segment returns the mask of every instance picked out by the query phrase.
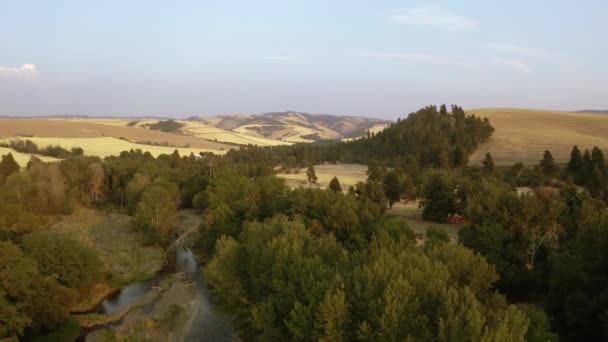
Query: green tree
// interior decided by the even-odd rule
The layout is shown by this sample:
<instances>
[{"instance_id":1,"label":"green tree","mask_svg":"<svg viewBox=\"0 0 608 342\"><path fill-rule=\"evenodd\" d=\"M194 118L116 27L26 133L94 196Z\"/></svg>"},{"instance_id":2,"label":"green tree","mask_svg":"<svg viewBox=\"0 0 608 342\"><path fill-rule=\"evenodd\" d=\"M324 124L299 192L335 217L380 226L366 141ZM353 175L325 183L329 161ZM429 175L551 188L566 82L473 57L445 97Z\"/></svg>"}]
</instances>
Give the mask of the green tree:
<instances>
[{"instance_id":1,"label":"green tree","mask_svg":"<svg viewBox=\"0 0 608 342\"><path fill-rule=\"evenodd\" d=\"M103 269L101 261L98 256L93 250L74 239L67 237L60 236L45 232L36 232L28 234L23 237L23 244L25 252L37 261L41 273L50 276L56 275L58 282L68 287L76 289L85 288L89 287L102 278L103 274Z\"/></svg>"},{"instance_id":2,"label":"green tree","mask_svg":"<svg viewBox=\"0 0 608 342\"><path fill-rule=\"evenodd\" d=\"M572 176L575 183L578 184L582 184L584 173L583 158L581 152L575 144L572 149L570 156L570 159L567 166L567 170L568 174Z\"/></svg>"},{"instance_id":3,"label":"green tree","mask_svg":"<svg viewBox=\"0 0 608 342\"><path fill-rule=\"evenodd\" d=\"M330 182L329 185L329 189L334 192L342 192L342 189L339 181L337 177L335 175Z\"/></svg>"},{"instance_id":4,"label":"green tree","mask_svg":"<svg viewBox=\"0 0 608 342\"><path fill-rule=\"evenodd\" d=\"M309 165L306 174L307 179L309 182L309 187L312 187L313 182L315 185L318 179L313 165Z\"/></svg>"},{"instance_id":5,"label":"green tree","mask_svg":"<svg viewBox=\"0 0 608 342\"><path fill-rule=\"evenodd\" d=\"M603 151L596 146L592 149L591 156L592 164L592 168L593 168L597 167L601 173L604 177L608 176L608 172L604 156Z\"/></svg>"},{"instance_id":6,"label":"green tree","mask_svg":"<svg viewBox=\"0 0 608 342\"><path fill-rule=\"evenodd\" d=\"M12 174L19 171L20 167L16 162L13 157L12 153L8 153L7 155L3 155L1 158L0 165L0 183L3 183L6 178Z\"/></svg>"},{"instance_id":7,"label":"green tree","mask_svg":"<svg viewBox=\"0 0 608 342\"><path fill-rule=\"evenodd\" d=\"M178 193L177 188L174 184L161 181L156 181L145 188L137 205L134 220L137 226L142 230L148 234L148 238L154 241L167 242L170 238L173 232L173 226L177 211L177 203Z\"/></svg>"},{"instance_id":8,"label":"green tree","mask_svg":"<svg viewBox=\"0 0 608 342\"><path fill-rule=\"evenodd\" d=\"M483 165L483 171L488 174L489 174L493 173L494 169L495 168L493 159L490 153L488 152L487 152L484 159L482 163Z\"/></svg>"},{"instance_id":9,"label":"green tree","mask_svg":"<svg viewBox=\"0 0 608 342\"><path fill-rule=\"evenodd\" d=\"M384 179L383 186L384 193L387 199L389 204L389 208L392 208L392 205L400 200L403 192L403 184L396 171L391 169L386 175Z\"/></svg>"},{"instance_id":10,"label":"green tree","mask_svg":"<svg viewBox=\"0 0 608 342\"><path fill-rule=\"evenodd\" d=\"M554 174L556 170L556 166L555 161L550 151L546 150L545 150L543 155L543 159L541 160L540 161L540 166L544 175L552 175Z\"/></svg>"}]
</instances>

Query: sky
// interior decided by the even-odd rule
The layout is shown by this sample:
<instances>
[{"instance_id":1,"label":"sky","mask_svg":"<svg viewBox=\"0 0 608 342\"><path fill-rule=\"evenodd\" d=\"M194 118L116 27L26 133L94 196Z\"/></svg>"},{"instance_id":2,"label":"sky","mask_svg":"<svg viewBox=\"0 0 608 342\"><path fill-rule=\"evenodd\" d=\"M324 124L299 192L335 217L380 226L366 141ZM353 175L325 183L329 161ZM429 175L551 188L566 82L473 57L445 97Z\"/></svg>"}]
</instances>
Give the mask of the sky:
<instances>
[{"instance_id":1,"label":"sky","mask_svg":"<svg viewBox=\"0 0 608 342\"><path fill-rule=\"evenodd\" d=\"M0 0L0 115L52 115L161 116L178 117L291 110L315 113L360 115L393 119L430 104L457 104L466 108L507 107L570 110L589 109L608 109L608 51L606 17L608 13L608 0L419 1L296 0L284 1L154 1Z\"/></svg>"}]
</instances>

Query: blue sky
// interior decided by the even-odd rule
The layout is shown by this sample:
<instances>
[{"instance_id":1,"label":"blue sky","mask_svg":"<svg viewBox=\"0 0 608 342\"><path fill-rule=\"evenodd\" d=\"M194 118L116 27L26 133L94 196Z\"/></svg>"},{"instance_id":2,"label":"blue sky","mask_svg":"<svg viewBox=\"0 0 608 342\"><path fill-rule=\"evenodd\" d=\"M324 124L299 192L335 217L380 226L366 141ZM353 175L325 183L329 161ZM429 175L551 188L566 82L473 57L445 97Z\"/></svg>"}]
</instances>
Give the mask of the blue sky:
<instances>
[{"instance_id":1,"label":"blue sky","mask_svg":"<svg viewBox=\"0 0 608 342\"><path fill-rule=\"evenodd\" d=\"M608 2L599 0L573 1L546 0L524 1L295 1L62 1L0 0L0 115L45 115L52 114L184 116L293 110L315 113L348 114L395 118L428 104L453 103L469 108L484 107L516 107L558 109L608 108L608 48L605 19L608 14Z\"/></svg>"}]
</instances>

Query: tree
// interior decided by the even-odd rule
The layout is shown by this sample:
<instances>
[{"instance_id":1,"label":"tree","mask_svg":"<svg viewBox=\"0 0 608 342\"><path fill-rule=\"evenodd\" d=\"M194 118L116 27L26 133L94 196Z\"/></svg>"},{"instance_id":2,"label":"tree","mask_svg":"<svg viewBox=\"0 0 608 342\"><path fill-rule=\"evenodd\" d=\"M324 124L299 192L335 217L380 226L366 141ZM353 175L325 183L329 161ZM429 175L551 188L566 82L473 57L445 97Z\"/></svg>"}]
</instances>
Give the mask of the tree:
<instances>
[{"instance_id":1,"label":"tree","mask_svg":"<svg viewBox=\"0 0 608 342\"><path fill-rule=\"evenodd\" d=\"M602 150L601 150L596 146L592 149L591 156L592 164L592 168L597 167L601 173L604 177L608 176L608 172L606 164Z\"/></svg>"},{"instance_id":2,"label":"tree","mask_svg":"<svg viewBox=\"0 0 608 342\"><path fill-rule=\"evenodd\" d=\"M570 159L567 166L567 170L568 174L572 176L575 184L581 184L583 180L584 175L583 174L584 171L582 154L576 145L572 147L572 150L570 155Z\"/></svg>"},{"instance_id":3,"label":"tree","mask_svg":"<svg viewBox=\"0 0 608 342\"><path fill-rule=\"evenodd\" d=\"M176 186L171 183L167 183L172 186L169 188L162 183L164 182L155 181L144 190L137 206L134 219L137 226L145 232L149 234L148 238L154 241L167 242L171 236L173 229L173 225L177 211L176 204L178 193Z\"/></svg>"},{"instance_id":4,"label":"tree","mask_svg":"<svg viewBox=\"0 0 608 342\"><path fill-rule=\"evenodd\" d=\"M12 153L8 153L7 155L3 155L1 158L0 165L0 183L3 183L6 178L12 174L18 171L19 171L20 167L16 162L13 157Z\"/></svg>"},{"instance_id":5,"label":"tree","mask_svg":"<svg viewBox=\"0 0 608 342\"><path fill-rule=\"evenodd\" d=\"M101 261L98 256L94 251L77 240L68 237L64 237L44 232L36 232L28 234L23 237L23 245L26 252L38 262L41 273L50 276L56 275L58 282L68 287L76 289L85 288L89 287L102 278L103 273Z\"/></svg>"},{"instance_id":6,"label":"tree","mask_svg":"<svg viewBox=\"0 0 608 342\"><path fill-rule=\"evenodd\" d=\"M490 153L488 152L487 152L484 159L482 163L483 165L483 171L488 174L489 174L493 173L494 169L494 162L492 157Z\"/></svg>"},{"instance_id":7,"label":"tree","mask_svg":"<svg viewBox=\"0 0 608 342\"><path fill-rule=\"evenodd\" d=\"M105 172L103 167L100 162L95 162L90 164L88 169L89 183L89 193L91 201L98 201L102 195L105 181Z\"/></svg>"},{"instance_id":8,"label":"tree","mask_svg":"<svg viewBox=\"0 0 608 342\"><path fill-rule=\"evenodd\" d=\"M387 199L389 204L389 208L392 208L392 205L400 200L403 192L403 184L399 178L395 170L390 170L386 175L384 179L383 187L384 193Z\"/></svg>"},{"instance_id":9,"label":"tree","mask_svg":"<svg viewBox=\"0 0 608 342\"><path fill-rule=\"evenodd\" d=\"M330 182L329 185L329 189L334 192L342 192L342 189L339 181L337 177L335 175Z\"/></svg>"},{"instance_id":10,"label":"tree","mask_svg":"<svg viewBox=\"0 0 608 342\"><path fill-rule=\"evenodd\" d=\"M313 182L315 185L318 179L316 175L315 170L313 165L309 165L309 166L306 173L307 179L309 182L309 186L312 187Z\"/></svg>"},{"instance_id":11,"label":"tree","mask_svg":"<svg viewBox=\"0 0 608 342\"><path fill-rule=\"evenodd\" d=\"M556 166L555 161L550 151L546 150L545 150L543 155L543 159L540 162L540 166L544 175L553 175L556 170Z\"/></svg>"}]
</instances>

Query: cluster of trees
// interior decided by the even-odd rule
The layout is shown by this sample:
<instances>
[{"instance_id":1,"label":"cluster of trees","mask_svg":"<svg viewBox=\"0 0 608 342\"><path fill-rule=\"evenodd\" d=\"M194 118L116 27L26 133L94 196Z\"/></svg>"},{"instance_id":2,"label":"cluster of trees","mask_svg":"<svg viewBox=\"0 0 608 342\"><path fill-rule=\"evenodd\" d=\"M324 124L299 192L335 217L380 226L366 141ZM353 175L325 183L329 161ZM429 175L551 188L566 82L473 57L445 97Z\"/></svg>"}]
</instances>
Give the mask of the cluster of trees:
<instances>
[{"instance_id":1,"label":"cluster of trees","mask_svg":"<svg viewBox=\"0 0 608 342\"><path fill-rule=\"evenodd\" d=\"M486 158L480 173L474 168L455 170L428 170L424 173L419 189L423 213L427 218L442 221L454 216L464 217L469 223L460 233L460 242L484 256L496 269L500 277L495 287L512 302L529 302L541 304L562 340L605 340L608 336L606 329L608 306L605 295L608 290L608 278L601 268L606 266L605 257L608 216L606 201L600 182L593 181L593 172L577 179L578 185L573 183L574 175L583 170L595 169L596 179L604 180L601 169L606 167L601 150L594 148L587 158L580 158L575 146L570 162L563 168L556 164L550 152L546 151L537 165L527 169L517 165L504 169L492 168L493 163L490 154ZM539 173L538 181L532 189L518 194L513 185L521 185L521 176L526 172ZM538 312L543 321L549 321ZM516 168L519 174L514 178Z\"/></svg>"},{"instance_id":2,"label":"cluster of trees","mask_svg":"<svg viewBox=\"0 0 608 342\"><path fill-rule=\"evenodd\" d=\"M19 152L31 154L38 154L62 159L75 156L82 156L84 153L83 149L79 147L72 148L70 151L58 145L51 145L41 148L39 148L32 140L27 139L25 140L12 140L7 143L6 142L0 143L0 147L11 148Z\"/></svg>"},{"instance_id":3,"label":"cluster of trees","mask_svg":"<svg viewBox=\"0 0 608 342\"><path fill-rule=\"evenodd\" d=\"M289 167L304 166L326 162L352 162L366 164L371 160L381 160L384 164L395 167L400 166L405 169L421 169L427 167L458 167L467 165L469 154L481 143L488 139L494 130L487 118L481 118L474 115L466 115L462 107L452 106L450 113L444 104L439 109L435 106L428 106L399 120L381 132L348 142L324 141L297 144L290 146L277 146L261 148L250 148L232 152L250 160Z\"/></svg>"},{"instance_id":4,"label":"cluster of trees","mask_svg":"<svg viewBox=\"0 0 608 342\"><path fill-rule=\"evenodd\" d=\"M165 132L177 132L184 125L171 119L168 120L160 120L156 123L152 124L147 124L146 126L150 129L155 130L159 130Z\"/></svg>"},{"instance_id":5,"label":"cluster of trees","mask_svg":"<svg viewBox=\"0 0 608 342\"><path fill-rule=\"evenodd\" d=\"M368 341L384 340L389 341L422 340L435 341L472 340L496 340L523 341L528 332L529 320L525 312L513 305L508 305L504 298L492 289L492 284L498 277L490 265L482 258L464 247L443 243L427 249L418 247L402 233L392 236L383 231L354 249L345 248L331 233L317 236L299 219L290 219L284 216L276 216L267 221L247 223L238 238L223 236L217 243L217 251L205 268L206 279L213 286L216 297L241 319L245 336L254 340L333 341L363 340Z\"/></svg>"}]
</instances>

